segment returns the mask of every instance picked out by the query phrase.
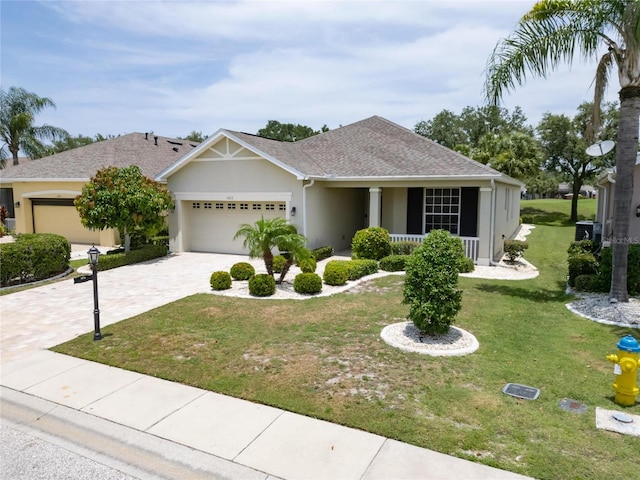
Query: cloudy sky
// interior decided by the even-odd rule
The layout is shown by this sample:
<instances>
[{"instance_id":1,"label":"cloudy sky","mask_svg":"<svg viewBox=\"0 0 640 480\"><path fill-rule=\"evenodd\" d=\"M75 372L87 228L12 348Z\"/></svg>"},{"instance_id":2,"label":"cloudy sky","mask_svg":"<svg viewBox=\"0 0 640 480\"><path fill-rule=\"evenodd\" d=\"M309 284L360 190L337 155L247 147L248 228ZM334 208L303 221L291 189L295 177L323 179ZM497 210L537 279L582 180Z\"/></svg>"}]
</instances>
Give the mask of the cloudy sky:
<instances>
[{"instance_id":1,"label":"cloudy sky","mask_svg":"<svg viewBox=\"0 0 640 480\"><path fill-rule=\"evenodd\" d=\"M325 124L332 129L377 114L409 128L445 109L458 113L467 105L481 106L485 63L499 39L507 36L534 1L521 0L309 1L92 1L1 1L1 87L19 86L54 100L58 108L41 114L37 121L65 128L73 135L117 134L151 131L163 136L183 136L194 130L210 135L220 127L254 133L271 119L286 123L300 123L318 129ZM533 125L546 111L574 116L578 104L593 97L591 85L596 65L577 64L552 74L549 79L533 79L503 100L509 110L519 105ZM617 89L609 88L608 100L617 98Z\"/></svg>"}]
</instances>

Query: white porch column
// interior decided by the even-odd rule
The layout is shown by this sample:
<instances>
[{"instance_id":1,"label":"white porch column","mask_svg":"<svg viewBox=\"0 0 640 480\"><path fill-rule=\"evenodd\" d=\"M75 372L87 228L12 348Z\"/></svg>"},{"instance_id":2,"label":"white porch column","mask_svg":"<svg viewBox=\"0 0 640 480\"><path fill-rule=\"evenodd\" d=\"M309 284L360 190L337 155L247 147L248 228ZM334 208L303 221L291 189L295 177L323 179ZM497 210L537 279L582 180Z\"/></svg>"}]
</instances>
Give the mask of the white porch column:
<instances>
[{"instance_id":1,"label":"white porch column","mask_svg":"<svg viewBox=\"0 0 640 480\"><path fill-rule=\"evenodd\" d=\"M491 200L493 188L489 187L483 187L479 189L478 216L479 220L478 231L479 243L477 264L486 266L490 265L493 255L491 251L491 246L492 204Z\"/></svg>"},{"instance_id":2,"label":"white porch column","mask_svg":"<svg viewBox=\"0 0 640 480\"><path fill-rule=\"evenodd\" d=\"M370 187L369 190L370 197L369 198L369 227L379 227L381 219L381 208L382 188L378 187Z\"/></svg>"}]
</instances>

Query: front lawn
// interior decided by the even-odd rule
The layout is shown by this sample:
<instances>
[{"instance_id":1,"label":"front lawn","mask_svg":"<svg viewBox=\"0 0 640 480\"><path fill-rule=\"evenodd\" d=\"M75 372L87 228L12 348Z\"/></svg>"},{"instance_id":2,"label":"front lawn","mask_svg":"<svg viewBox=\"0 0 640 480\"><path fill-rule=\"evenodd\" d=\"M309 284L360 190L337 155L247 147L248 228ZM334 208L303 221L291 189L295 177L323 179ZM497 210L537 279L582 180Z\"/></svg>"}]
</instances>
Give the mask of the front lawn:
<instances>
[{"instance_id":1,"label":"front lawn","mask_svg":"<svg viewBox=\"0 0 640 480\"><path fill-rule=\"evenodd\" d=\"M595 429L595 407L618 408L613 402L613 366L604 356L615 351L619 337L638 331L594 323L570 313L565 307L566 248L573 237L574 227L539 226L531 233L526 258L541 270L538 278L525 281L495 281L461 278L459 283L464 290L463 308L455 324L477 336L481 349L466 357L431 357L399 351L385 344L378 335L384 326L404 319L408 308L401 304L403 276L393 275L364 283L344 294L302 301L238 299L205 294L196 295L104 328L105 339L95 343L89 333L53 350L297 412L538 478L551 479L635 478L640 470L639 439ZM540 399L533 401L519 400L500 392L508 381L541 388ZM587 404L586 414L571 413L558 408L564 397ZM640 415L640 404L624 411Z\"/></svg>"}]
</instances>

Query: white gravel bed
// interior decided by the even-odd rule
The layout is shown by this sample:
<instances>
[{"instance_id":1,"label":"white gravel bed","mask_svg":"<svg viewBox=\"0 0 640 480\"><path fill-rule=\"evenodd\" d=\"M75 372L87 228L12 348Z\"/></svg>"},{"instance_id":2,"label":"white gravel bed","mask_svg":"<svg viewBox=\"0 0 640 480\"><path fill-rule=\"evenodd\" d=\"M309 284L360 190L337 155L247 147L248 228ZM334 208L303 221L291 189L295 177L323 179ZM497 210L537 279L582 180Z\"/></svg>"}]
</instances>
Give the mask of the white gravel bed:
<instances>
[{"instance_id":1,"label":"white gravel bed","mask_svg":"<svg viewBox=\"0 0 640 480\"><path fill-rule=\"evenodd\" d=\"M629 302L610 302L607 294L579 293L580 297L565 305L569 310L578 315L598 323L640 329L640 299L636 298L630 298Z\"/></svg>"},{"instance_id":2,"label":"white gravel bed","mask_svg":"<svg viewBox=\"0 0 640 480\"><path fill-rule=\"evenodd\" d=\"M392 346L408 352L415 352L432 356L460 356L472 353L479 348L479 344L475 336L468 332L458 327L452 326L447 334L441 335L422 335L417 327L410 321L405 321L390 325L384 328L381 333L381 338L388 344Z\"/></svg>"}]
</instances>

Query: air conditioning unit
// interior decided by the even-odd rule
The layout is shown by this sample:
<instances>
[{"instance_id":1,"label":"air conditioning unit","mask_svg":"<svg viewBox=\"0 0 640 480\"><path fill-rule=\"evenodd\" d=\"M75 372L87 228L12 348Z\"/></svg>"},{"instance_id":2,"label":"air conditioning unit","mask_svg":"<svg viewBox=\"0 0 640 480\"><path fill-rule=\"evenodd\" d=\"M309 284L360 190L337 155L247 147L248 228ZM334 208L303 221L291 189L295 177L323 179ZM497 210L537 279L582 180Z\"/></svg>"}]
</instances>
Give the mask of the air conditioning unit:
<instances>
[{"instance_id":1,"label":"air conditioning unit","mask_svg":"<svg viewBox=\"0 0 640 480\"><path fill-rule=\"evenodd\" d=\"M576 223L575 241L588 240L593 240L594 230L594 222L590 221L581 221ZM600 226L600 238L602 233L601 223Z\"/></svg>"}]
</instances>

